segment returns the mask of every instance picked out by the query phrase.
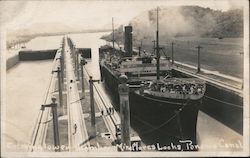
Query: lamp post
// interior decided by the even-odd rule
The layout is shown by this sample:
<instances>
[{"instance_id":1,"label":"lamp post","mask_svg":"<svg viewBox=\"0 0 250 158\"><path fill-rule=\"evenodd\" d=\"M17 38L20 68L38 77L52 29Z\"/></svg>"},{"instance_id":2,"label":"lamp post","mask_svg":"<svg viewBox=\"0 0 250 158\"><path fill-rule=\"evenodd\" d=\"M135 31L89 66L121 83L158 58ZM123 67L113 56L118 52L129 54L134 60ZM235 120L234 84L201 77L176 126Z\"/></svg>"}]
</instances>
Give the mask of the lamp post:
<instances>
[{"instance_id":1,"label":"lamp post","mask_svg":"<svg viewBox=\"0 0 250 158\"><path fill-rule=\"evenodd\" d=\"M80 63L81 77L81 81L82 93L82 97L84 100L85 96L85 91L84 78L83 67L86 63L85 59L83 58L82 58Z\"/></svg>"},{"instance_id":2,"label":"lamp post","mask_svg":"<svg viewBox=\"0 0 250 158\"><path fill-rule=\"evenodd\" d=\"M51 107L52 108L53 124L53 134L54 138L55 152L60 152L60 143L59 134L58 123L57 108L56 98L54 97L52 97L52 102L51 104L41 105L41 110L43 110L47 107Z\"/></svg>"},{"instance_id":3,"label":"lamp post","mask_svg":"<svg viewBox=\"0 0 250 158\"><path fill-rule=\"evenodd\" d=\"M176 43L172 42L171 44L172 48L172 66L174 63L174 44Z\"/></svg>"},{"instance_id":4,"label":"lamp post","mask_svg":"<svg viewBox=\"0 0 250 158\"><path fill-rule=\"evenodd\" d=\"M200 71L200 49L203 48L203 46L202 48L199 44L196 48L198 49L198 53L197 64L198 62L197 67L197 73L201 72Z\"/></svg>"},{"instance_id":5,"label":"lamp post","mask_svg":"<svg viewBox=\"0 0 250 158\"><path fill-rule=\"evenodd\" d=\"M89 79L90 96L90 100L91 116L91 120L92 136L95 136L96 134L95 119L95 111L94 102L93 87L93 83L95 82L99 82L99 80L93 80L93 78L91 75Z\"/></svg>"},{"instance_id":6,"label":"lamp post","mask_svg":"<svg viewBox=\"0 0 250 158\"><path fill-rule=\"evenodd\" d=\"M76 67L77 77L78 82L80 77L79 72L79 53L77 48L76 53L76 62L75 60L76 64Z\"/></svg>"}]
</instances>

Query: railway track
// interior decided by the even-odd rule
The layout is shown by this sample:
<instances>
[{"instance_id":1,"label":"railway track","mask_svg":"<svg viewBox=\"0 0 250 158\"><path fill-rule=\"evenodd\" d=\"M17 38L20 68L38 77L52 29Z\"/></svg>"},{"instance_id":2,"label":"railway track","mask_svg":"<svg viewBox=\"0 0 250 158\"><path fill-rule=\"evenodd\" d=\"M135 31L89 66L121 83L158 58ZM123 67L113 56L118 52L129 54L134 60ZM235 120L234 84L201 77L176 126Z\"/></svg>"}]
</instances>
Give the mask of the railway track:
<instances>
[{"instance_id":1,"label":"railway track","mask_svg":"<svg viewBox=\"0 0 250 158\"><path fill-rule=\"evenodd\" d=\"M94 90L94 94L95 100L100 111L101 110L107 109L114 106L112 104L107 98L108 98L106 93L105 93L99 83L93 83ZM104 119L104 121L107 127L110 132L111 136L111 139L114 140L116 139L116 125L120 125L121 120L117 112L115 111L114 110L114 114L105 116L103 117ZM84 66L84 73L86 77L87 82L88 80L90 75L86 68Z\"/></svg>"},{"instance_id":2,"label":"railway track","mask_svg":"<svg viewBox=\"0 0 250 158\"><path fill-rule=\"evenodd\" d=\"M46 137L47 133L48 126L48 122L52 119L50 117L51 109L52 108L45 108L44 110L40 110L38 116L34 125L33 131L32 133L30 146L28 149L29 152L34 152L42 150L44 150ZM57 77L57 75L52 73L47 88L44 98L44 102L40 105L45 104L49 104L51 103L51 99L55 90L55 81ZM57 52L53 62L52 70L56 69L58 67L59 63L56 59L60 56L61 49L60 51L60 48Z\"/></svg>"}]
</instances>

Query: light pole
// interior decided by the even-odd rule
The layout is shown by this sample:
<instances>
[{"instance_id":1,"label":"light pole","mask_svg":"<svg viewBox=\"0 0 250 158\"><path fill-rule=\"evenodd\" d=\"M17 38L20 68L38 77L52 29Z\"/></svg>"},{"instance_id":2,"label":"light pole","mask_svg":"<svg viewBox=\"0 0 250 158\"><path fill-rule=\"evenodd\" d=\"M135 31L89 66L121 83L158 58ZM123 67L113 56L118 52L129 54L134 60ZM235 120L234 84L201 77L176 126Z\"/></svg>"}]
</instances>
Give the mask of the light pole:
<instances>
[{"instance_id":1,"label":"light pole","mask_svg":"<svg viewBox=\"0 0 250 158\"><path fill-rule=\"evenodd\" d=\"M58 123L57 108L56 98L54 97L52 97L52 102L51 104L41 105L41 110L43 110L47 107L51 107L52 108L53 124L53 132L54 140L55 150L56 152L60 152L60 143L59 134Z\"/></svg>"},{"instance_id":2,"label":"light pole","mask_svg":"<svg viewBox=\"0 0 250 158\"><path fill-rule=\"evenodd\" d=\"M76 53L76 63L77 77L78 82L80 77L79 74L79 53L77 48Z\"/></svg>"},{"instance_id":3,"label":"light pole","mask_svg":"<svg viewBox=\"0 0 250 158\"><path fill-rule=\"evenodd\" d=\"M80 64L81 75L81 79L82 93L82 97L84 100L85 96L85 90L84 79L83 66L87 63L84 58L82 58Z\"/></svg>"},{"instance_id":4,"label":"light pole","mask_svg":"<svg viewBox=\"0 0 250 158\"><path fill-rule=\"evenodd\" d=\"M198 49L198 56L197 61L198 59L197 63L198 61L197 69L197 73L201 72L200 71L200 49L203 48L203 46L202 48L199 44L196 48Z\"/></svg>"},{"instance_id":5,"label":"light pole","mask_svg":"<svg viewBox=\"0 0 250 158\"><path fill-rule=\"evenodd\" d=\"M176 43L172 42L171 44L172 48L172 66L174 63L174 44Z\"/></svg>"},{"instance_id":6,"label":"light pole","mask_svg":"<svg viewBox=\"0 0 250 158\"><path fill-rule=\"evenodd\" d=\"M95 119L95 109L94 102L93 87L93 83L95 82L99 82L99 80L93 80L93 78L91 75L89 79L90 97L90 101L91 115L91 120L92 134L91 132L92 136L95 136L96 134Z\"/></svg>"}]
</instances>

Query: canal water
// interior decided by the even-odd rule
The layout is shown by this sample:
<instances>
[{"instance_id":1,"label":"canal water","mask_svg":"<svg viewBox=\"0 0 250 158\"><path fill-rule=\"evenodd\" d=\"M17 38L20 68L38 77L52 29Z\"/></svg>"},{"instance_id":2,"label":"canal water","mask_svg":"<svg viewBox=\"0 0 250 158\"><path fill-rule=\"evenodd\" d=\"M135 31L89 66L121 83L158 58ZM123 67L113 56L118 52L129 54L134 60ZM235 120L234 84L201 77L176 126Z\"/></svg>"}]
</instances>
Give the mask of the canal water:
<instances>
[{"instance_id":1,"label":"canal water","mask_svg":"<svg viewBox=\"0 0 250 158\"><path fill-rule=\"evenodd\" d=\"M34 126L35 120L37 119L40 108L44 101L44 98L49 79L50 79L52 67L52 60L45 60L43 61L29 61L21 62L16 66L8 71L6 79L7 80L6 87L7 87L6 94L6 121L5 119L6 126L6 130L5 134L7 143L10 148L7 150L21 151L23 150L21 146L30 143L32 131Z\"/></svg>"},{"instance_id":2,"label":"canal water","mask_svg":"<svg viewBox=\"0 0 250 158\"><path fill-rule=\"evenodd\" d=\"M7 145L7 151L26 151L25 145L29 144L31 140L31 136L33 131L34 124L38 116L39 111L41 106L44 102L46 89L47 89L51 75L52 68L52 64L53 60L43 60L39 61L22 61L10 69L6 73L6 104L5 108L6 114L5 123L6 125L3 131L3 135L5 136ZM49 36L47 37L38 37L33 39L28 43L26 45L26 49L31 50L36 50L57 49L60 47L62 36ZM18 54L18 51L8 51L7 58Z\"/></svg>"},{"instance_id":3,"label":"canal water","mask_svg":"<svg viewBox=\"0 0 250 158\"><path fill-rule=\"evenodd\" d=\"M52 60L45 60L47 61L26 62L22 62L7 72L7 102L6 111L7 115L6 122L7 125L6 130L6 134L8 142L15 143L29 143L31 131L43 100L47 84L48 83L52 68ZM197 127L198 137L200 145L209 146L199 150L200 151L215 151L216 149L208 148L219 142L222 146L226 144L233 144L237 145L242 144L242 136L205 114L200 111L199 114ZM105 41L100 39L100 37L110 32L105 32L103 33L92 33L72 34L68 35L73 41L77 48L91 48L92 52L92 59L88 60L88 64L85 66L88 72L96 79L100 79L99 62L99 47L107 43ZM140 123L137 121L132 121L131 124L132 128L139 134L145 144L152 144L159 143L164 144L168 141L165 140L166 134L164 131L152 130L145 124ZM31 48L44 48L39 45L50 45L52 46L48 48L59 48L62 36L52 36L47 37L53 39L50 43L46 37L42 37L36 38L26 45ZM222 148L216 151L238 151L243 148Z\"/></svg>"}]
</instances>

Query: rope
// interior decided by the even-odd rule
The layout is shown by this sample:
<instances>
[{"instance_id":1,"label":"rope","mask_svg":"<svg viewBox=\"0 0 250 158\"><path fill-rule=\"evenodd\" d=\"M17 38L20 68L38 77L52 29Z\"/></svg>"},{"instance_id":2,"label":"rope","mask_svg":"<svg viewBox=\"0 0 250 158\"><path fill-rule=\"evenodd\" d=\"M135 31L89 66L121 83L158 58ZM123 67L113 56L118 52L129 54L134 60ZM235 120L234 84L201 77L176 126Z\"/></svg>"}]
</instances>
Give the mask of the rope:
<instances>
[{"instance_id":1,"label":"rope","mask_svg":"<svg viewBox=\"0 0 250 158\"><path fill-rule=\"evenodd\" d=\"M98 95L101 101L106 108L108 107L105 102L103 98L102 99L101 94L95 84L93 84L94 89L95 88ZM114 118L110 115L109 115L114 125L116 125ZM84 67L85 70L88 76L90 76L90 75L86 68Z\"/></svg>"},{"instance_id":2,"label":"rope","mask_svg":"<svg viewBox=\"0 0 250 158\"><path fill-rule=\"evenodd\" d=\"M73 104L80 101L84 99L85 98L80 98L80 99L72 102L69 104Z\"/></svg>"},{"instance_id":3,"label":"rope","mask_svg":"<svg viewBox=\"0 0 250 158\"><path fill-rule=\"evenodd\" d=\"M95 89L99 98L100 98L100 100L103 104L106 109L108 106L107 104L109 103L106 103L102 96L100 91L99 91L97 87L93 82L93 86ZM116 124L116 119L114 115L108 115L110 118L114 126L116 127L117 123ZM85 70L88 76L90 76L90 75L86 68L84 67L83 67ZM115 136L113 132L112 131L111 133L113 136L114 138ZM112 103L111 105L113 106ZM110 126L109 128L111 128Z\"/></svg>"},{"instance_id":4,"label":"rope","mask_svg":"<svg viewBox=\"0 0 250 158\"><path fill-rule=\"evenodd\" d=\"M134 118L146 125L152 128L154 128L147 131L140 133L140 135L144 135L153 131L157 130L157 127L155 127L147 122L146 122L138 117L134 115L132 116L136 117ZM175 136L174 136L171 134L165 131L158 129L159 131L163 133L168 135L169 136L176 137L174 138L181 139L179 137Z\"/></svg>"},{"instance_id":5,"label":"rope","mask_svg":"<svg viewBox=\"0 0 250 158\"><path fill-rule=\"evenodd\" d=\"M235 104L227 102L214 98L210 97L206 95L205 96L205 97L219 102L229 105L239 108L243 109L242 108L244 107L236 104Z\"/></svg>"},{"instance_id":6,"label":"rope","mask_svg":"<svg viewBox=\"0 0 250 158\"><path fill-rule=\"evenodd\" d=\"M164 50L166 49L164 47L161 49L163 53L166 57L168 57L166 52Z\"/></svg>"},{"instance_id":7,"label":"rope","mask_svg":"<svg viewBox=\"0 0 250 158\"><path fill-rule=\"evenodd\" d=\"M181 104L183 105L179 110L176 114L175 112L175 115L174 115L169 119L168 120L157 127L155 127L144 121L138 117L134 115L132 115L140 121L143 122L143 123L148 125L152 127L154 129L151 129L147 131L143 132L143 134L151 132L158 129L159 131L159 127L160 128L166 125L172 120L176 117L177 117L178 114L184 109L187 104L188 104L189 100L184 104L185 105Z\"/></svg>"}]
</instances>

